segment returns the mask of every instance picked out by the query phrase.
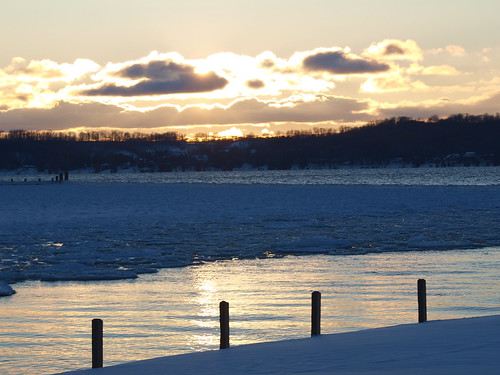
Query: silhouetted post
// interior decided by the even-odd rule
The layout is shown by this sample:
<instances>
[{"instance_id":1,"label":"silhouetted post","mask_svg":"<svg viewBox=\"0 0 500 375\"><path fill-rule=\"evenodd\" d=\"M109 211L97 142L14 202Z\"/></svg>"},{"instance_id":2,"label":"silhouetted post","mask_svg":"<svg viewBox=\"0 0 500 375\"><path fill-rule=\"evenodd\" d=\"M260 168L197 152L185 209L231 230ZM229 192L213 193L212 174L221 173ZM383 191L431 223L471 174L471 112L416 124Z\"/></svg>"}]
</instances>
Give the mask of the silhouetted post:
<instances>
[{"instance_id":1,"label":"silhouetted post","mask_svg":"<svg viewBox=\"0 0 500 375\"><path fill-rule=\"evenodd\" d=\"M103 321L100 319L93 319L92 322L92 368L103 368Z\"/></svg>"},{"instance_id":2,"label":"silhouetted post","mask_svg":"<svg viewBox=\"0 0 500 375\"><path fill-rule=\"evenodd\" d=\"M64 179L65 181L69 180L69 173L70 172L66 171L64 173Z\"/></svg>"},{"instance_id":3,"label":"silhouetted post","mask_svg":"<svg viewBox=\"0 0 500 375\"><path fill-rule=\"evenodd\" d=\"M315 290L312 294L312 301L311 324L311 336L315 336L320 335L320 329L321 307L321 293Z\"/></svg>"},{"instance_id":4,"label":"silhouetted post","mask_svg":"<svg viewBox=\"0 0 500 375\"><path fill-rule=\"evenodd\" d=\"M220 305L220 349L229 348L229 303L221 300Z\"/></svg>"},{"instance_id":5,"label":"silhouetted post","mask_svg":"<svg viewBox=\"0 0 500 375\"><path fill-rule=\"evenodd\" d=\"M61 171L59 174L59 181L62 182L63 180L63 174Z\"/></svg>"},{"instance_id":6,"label":"silhouetted post","mask_svg":"<svg viewBox=\"0 0 500 375\"><path fill-rule=\"evenodd\" d=\"M419 279L417 283L418 295L418 323L422 323L427 321L427 312L426 291L426 280L424 279Z\"/></svg>"}]
</instances>

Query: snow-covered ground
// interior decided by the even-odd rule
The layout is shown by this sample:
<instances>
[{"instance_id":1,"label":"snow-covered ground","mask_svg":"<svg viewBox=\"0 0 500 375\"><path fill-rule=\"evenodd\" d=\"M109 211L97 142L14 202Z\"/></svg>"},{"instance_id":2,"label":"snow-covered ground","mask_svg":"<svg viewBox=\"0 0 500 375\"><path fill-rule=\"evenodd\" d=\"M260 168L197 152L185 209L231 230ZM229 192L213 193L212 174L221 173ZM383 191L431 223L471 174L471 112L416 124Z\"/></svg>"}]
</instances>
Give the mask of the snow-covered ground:
<instances>
[{"instance_id":1,"label":"snow-covered ground","mask_svg":"<svg viewBox=\"0 0 500 375\"><path fill-rule=\"evenodd\" d=\"M500 191L498 186L409 186L387 185L303 185L94 183L70 182L62 184L22 185L0 185L0 200L2 211L0 218L0 281L11 283L24 280L74 280L134 278L141 273L156 272L159 268L182 266L220 259L251 258L320 253L335 255L390 251L427 250L443 250L500 246L500 237L495 229L500 221Z\"/></svg>"},{"instance_id":2,"label":"snow-covered ground","mask_svg":"<svg viewBox=\"0 0 500 375\"><path fill-rule=\"evenodd\" d=\"M247 345L221 350L195 353L134 362L105 368L68 372L64 374L79 375L95 374L110 375L210 374L222 375L251 374L328 374L351 375L472 375L497 375L500 367L500 315L486 317L439 321L381 328L338 334L317 336L313 338Z\"/></svg>"}]
</instances>

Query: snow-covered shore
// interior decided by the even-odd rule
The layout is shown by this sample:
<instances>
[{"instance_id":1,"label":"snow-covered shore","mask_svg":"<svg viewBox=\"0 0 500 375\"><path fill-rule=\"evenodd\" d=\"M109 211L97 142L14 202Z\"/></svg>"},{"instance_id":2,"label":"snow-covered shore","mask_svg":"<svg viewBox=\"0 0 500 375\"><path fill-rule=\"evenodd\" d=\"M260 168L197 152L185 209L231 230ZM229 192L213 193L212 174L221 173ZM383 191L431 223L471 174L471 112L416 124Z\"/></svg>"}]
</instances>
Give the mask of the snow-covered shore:
<instances>
[{"instance_id":1,"label":"snow-covered shore","mask_svg":"<svg viewBox=\"0 0 500 375\"><path fill-rule=\"evenodd\" d=\"M239 346L228 349L180 355L153 359L97 369L74 371L63 373L67 375L85 375L89 374L110 375L156 375L169 373L182 374L292 374L389 375L425 375L497 374L500 367L500 315L483 317L436 321L419 324L410 324L345 333L326 335L310 338Z\"/></svg>"}]
</instances>

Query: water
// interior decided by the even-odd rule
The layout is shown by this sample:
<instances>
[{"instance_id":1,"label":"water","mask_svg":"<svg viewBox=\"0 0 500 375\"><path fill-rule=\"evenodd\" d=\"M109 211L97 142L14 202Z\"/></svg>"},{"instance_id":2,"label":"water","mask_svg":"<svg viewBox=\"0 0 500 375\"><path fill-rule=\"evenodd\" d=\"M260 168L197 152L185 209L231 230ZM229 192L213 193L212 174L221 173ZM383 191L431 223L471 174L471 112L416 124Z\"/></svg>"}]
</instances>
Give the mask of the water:
<instances>
[{"instance_id":1,"label":"water","mask_svg":"<svg viewBox=\"0 0 500 375\"><path fill-rule=\"evenodd\" d=\"M0 280L12 281L35 280L103 279L129 277L167 267L184 266L212 260L256 258L323 253L336 255L391 251L426 250L448 250L500 246L500 238L494 229L500 221L500 196L498 187L493 185L407 186L395 185L213 184L107 183L72 182L67 184L0 186L1 207L6 214L0 216Z\"/></svg>"},{"instance_id":2,"label":"water","mask_svg":"<svg viewBox=\"0 0 500 375\"><path fill-rule=\"evenodd\" d=\"M41 374L90 367L90 320L101 317L105 323L105 365L134 360L216 348L218 344L218 301L230 301L232 345L309 336L310 294L314 289L323 292L323 333L333 333L416 321L416 279L424 277L428 281L429 320L500 314L499 276L500 240L496 229L500 220L500 167L478 168L390 169L348 169L313 171L202 172L196 173L70 175L71 181L60 184L32 180L10 183L10 177L0 184L0 201L3 213L0 217L0 280L23 281L13 285L18 294L0 299L0 367L2 375ZM57 280L126 277L140 275L137 280L42 282L38 279ZM144 274L161 268L158 274Z\"/></svg>"},{"instance_id":3,"label":"water","mask_svg":"<svg viewBox=\"0 0 500 375\"><path fill-rule=\"evenodd\" d=\"M121 362L218 348L218 302L224 299L230 303L232 345L305 337L309 335L310 293L316 289L322 292L322 333L335 333L374 327L417 322L416 282L419 277L427 279L429 320L500 314L500 248L438 252L392 253L334 257L321 255L315 256L214 262L203 265L163 270L158 274L131 281L75 282L44 283L33 281L17 285L18 294L0 300L0 338L2 375L43 374L90 367L90 323L93 318L104 319L105 366Z\"/></svg>"},{"instance_id":4,"label":"water","mask_svg":"<svg viewBox=\"0 0 500 375\"><path fill-rule=\"evenodd\" d=\"M158 183L162 184L179 183L237 184L278 184L307 185L330 184L351 185L356 184L379 185L438 185L442 186L451 185L500 185L500 167L460 167L438 168L357 168L310 170L261 171L257 170L243 171L180 172L164 173L102 173L98 174L78 173L70 173L70 180L78 182L114 182L137 183ZM26 177L27 183L37 183L39 178L43 183L51 180L50 176L41 174L23 175L12 175L5 172L0 178L0 183L7 184L13 179L16 184L23 184Z\"/></svg>"}]
</instances>

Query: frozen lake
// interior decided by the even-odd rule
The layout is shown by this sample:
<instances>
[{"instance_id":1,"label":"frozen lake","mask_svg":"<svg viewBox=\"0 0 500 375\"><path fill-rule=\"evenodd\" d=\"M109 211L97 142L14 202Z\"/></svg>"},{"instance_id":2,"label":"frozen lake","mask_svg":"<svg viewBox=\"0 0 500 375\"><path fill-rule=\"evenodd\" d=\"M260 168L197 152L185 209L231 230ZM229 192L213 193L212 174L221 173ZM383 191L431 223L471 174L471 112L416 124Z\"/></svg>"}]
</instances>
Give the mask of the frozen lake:
<instances>
[{"instance_id":1,"label":"frozen lake","mask_svg":"<svg viewBox=\"0 0 500 375\"><path fill-rule=\"evenodd\" d=\"M238 344L308 336L310 291L321 290L324 300L324 329L327 333L416 321L416 279L423 277L429 281L430 319L499 314L499 277L500 167L476 168L220 172L110 175L70 175L71 181L63 183L38 183L31 175L13 183L6 177L0 184L0 281L12 283L18 294L0 298L0 369L10 375L47 373L89 366L90 319L101 318L105 320L106 364L217 347L217 303L223 298L231 303L233 344Z\"/></svg>"},{"instance_id":2,"label":"frozen lake","mask_svg":"<svg viewBox=\"0 0 500 375\"><path fill-rule=\"evenodd\" d=\"M224 173L196 173L108 175L80 175L78 180L65 183L0 185L1 212L0 219L0 281L12 282L26 280L76 280L130 278L166 267L183 266L216 260L276 257L288 255L321 254L340 255L390 251L467 249L500 246L500 238L496 230L500 221L500 189L494 178L500 176L500 168L484 168L370 170L246 172ZM396 181L427 181L423 184L396 184ZM352 184L357 172L363 184Z\"/></svg>"}]
</instances>

